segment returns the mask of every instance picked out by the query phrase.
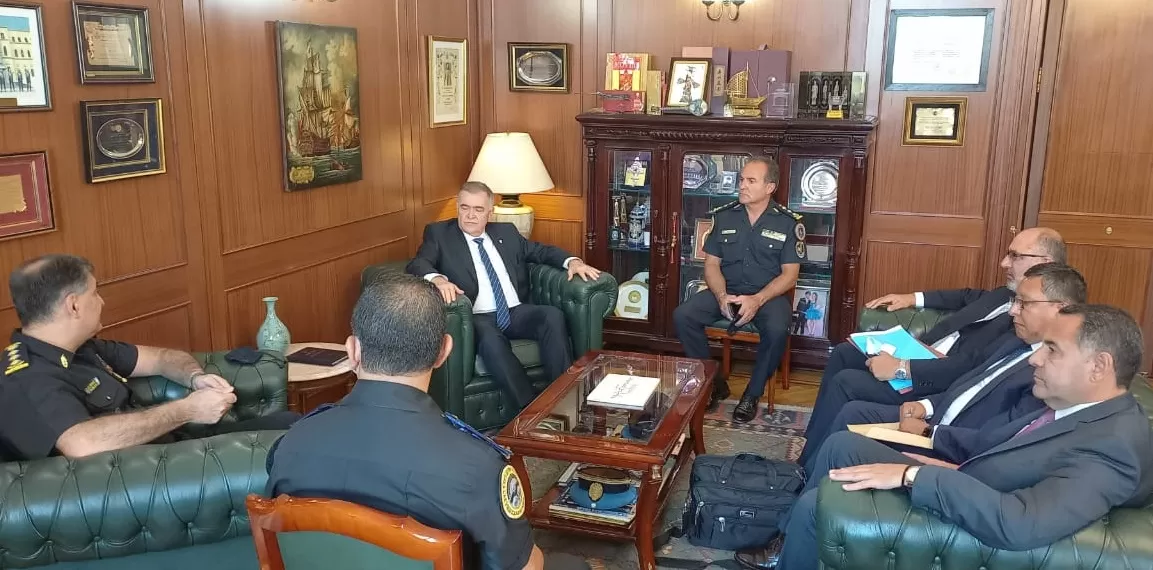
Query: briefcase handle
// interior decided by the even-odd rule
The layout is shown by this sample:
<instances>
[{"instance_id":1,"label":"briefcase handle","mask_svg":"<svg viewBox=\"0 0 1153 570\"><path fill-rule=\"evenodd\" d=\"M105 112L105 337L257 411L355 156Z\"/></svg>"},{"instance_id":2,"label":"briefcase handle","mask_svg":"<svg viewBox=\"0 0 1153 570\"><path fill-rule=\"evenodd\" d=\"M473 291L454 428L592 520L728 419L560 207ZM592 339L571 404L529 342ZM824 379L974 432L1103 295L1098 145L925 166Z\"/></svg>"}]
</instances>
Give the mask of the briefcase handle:
<instances>
[{"instance_id":1,"label":"briefcase handle","mask_svg":"<svg viewBox=\"0 0 1153 570\"><path fill-rule=\"evenodd\" d=\"M738 454L728 459L723 466L720 475L720 484L726 484L732 473L732 471L737 461L744 461L757 462L766 461L765 457L756 454L748 453L738 453Z\"/></svg>"}]
</instances>

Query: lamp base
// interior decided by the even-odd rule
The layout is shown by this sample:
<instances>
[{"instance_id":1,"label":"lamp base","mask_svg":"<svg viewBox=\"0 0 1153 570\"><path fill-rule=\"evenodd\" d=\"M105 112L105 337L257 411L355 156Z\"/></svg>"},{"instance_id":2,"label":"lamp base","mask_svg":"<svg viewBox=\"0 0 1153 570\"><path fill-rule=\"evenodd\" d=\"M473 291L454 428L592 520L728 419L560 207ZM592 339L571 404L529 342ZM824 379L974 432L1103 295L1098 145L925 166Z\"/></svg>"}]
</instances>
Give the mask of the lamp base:
<instances>
[{"instance_id":1,"label":"lamp base","mask_svg":"<svg viewBox=\"0 0 1153 570\"><path fill-rule=\"evenodd\" d=\"M529 239L533 230L534 211L532 207L522 203L515 194L504 198L493 207L492 221L513 223L524 238Z\"/></svg>"}]
</instances>

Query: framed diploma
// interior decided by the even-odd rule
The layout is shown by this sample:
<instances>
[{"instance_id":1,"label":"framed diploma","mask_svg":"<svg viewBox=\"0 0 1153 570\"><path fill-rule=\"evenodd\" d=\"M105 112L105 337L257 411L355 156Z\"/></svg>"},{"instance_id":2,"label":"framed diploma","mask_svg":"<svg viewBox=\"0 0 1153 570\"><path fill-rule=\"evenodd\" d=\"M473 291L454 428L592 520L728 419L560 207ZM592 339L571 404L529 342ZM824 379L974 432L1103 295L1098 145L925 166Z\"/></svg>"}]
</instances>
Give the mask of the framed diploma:
<instances>
[{"instance_id":1,"label":"framed diploma","mask_svg":"<svg viewBox=\"0 0 1153 570\"><path fill-rule=\"evenodd\" d=\"M51 195L48 180L45 152L8 155L0 155L0 239L51 231L55 229Z\"/></svg>"},{"instance_id":2,"label":"framed diploma","mask_svg":"<svg viewBox=\"0 0 1153 570\"><path fill-rule=\"evenodd\" d=\"M155 81L152 60L148 8L73 3L73 10L81 83L123 83Z\"/></svg>"},{"instance_id":3,"label":"framed diploma","mask_svg":"<svg viewBox=\"0 0 1153 570\"><path fill-rule=\"evenodd\" d=\"M900 91L986 91L995 11L991 8L971 9L917 10L894 10L890 12L885 71L885 89Z\"/></svg>"},{"instance_id":4,"label":"framed diploma","mask_svg":"<svg viewBox=\"0 0 1153 570\"><path fill-rule=\"evenodd\" d=\"M907 97L905 104L905 112L903 145L934 145L963 146L967 106L967 98L925 97Z\"/></svg>"},{"instance_id":5,"label":"framed diploma","mask_svg":"<svg viewBox=\"0 0 1153 570\"><path fill-rule=\"evenodd\" d=\"M116 101L81 101L81 121L84 133L85 175L89 183L103 182L166 172L164 152L162 106L160 98Z\"/></svg>"}]
</instances>

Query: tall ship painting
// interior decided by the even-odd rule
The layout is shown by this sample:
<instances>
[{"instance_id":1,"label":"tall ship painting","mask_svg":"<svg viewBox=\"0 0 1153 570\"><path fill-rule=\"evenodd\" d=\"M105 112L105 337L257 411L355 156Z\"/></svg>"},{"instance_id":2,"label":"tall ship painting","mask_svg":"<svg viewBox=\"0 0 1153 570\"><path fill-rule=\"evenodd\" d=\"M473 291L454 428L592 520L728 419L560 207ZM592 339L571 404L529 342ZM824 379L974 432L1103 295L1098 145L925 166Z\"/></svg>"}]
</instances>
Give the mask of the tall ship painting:
<instances>
[{"instance_id":1,"label":"tall ship painting","mask_svg":"<svg viewBox=\"0 0 1153 570\"><path fill-rule=\"evenodd\" d=\"M285 147L285 179L288 192L350 182L362 179L362 172L356 30L349 28L277 22L281 106Z\"/></svg>"}]
</instances>

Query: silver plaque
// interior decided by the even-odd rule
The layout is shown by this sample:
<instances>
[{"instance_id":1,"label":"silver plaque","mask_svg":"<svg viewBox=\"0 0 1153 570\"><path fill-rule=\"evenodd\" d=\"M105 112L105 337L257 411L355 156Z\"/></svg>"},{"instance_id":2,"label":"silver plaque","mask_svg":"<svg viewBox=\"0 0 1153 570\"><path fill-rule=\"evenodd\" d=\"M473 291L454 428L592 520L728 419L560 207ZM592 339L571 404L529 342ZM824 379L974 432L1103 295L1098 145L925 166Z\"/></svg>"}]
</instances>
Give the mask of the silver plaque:
<instances>
[{"instance_id":1,"label":"silver plaque","mask_svg":"<svg viewBox=\"0 0 1153 570\"><path fill-rule=\"evenodd\" d=\"M137 154L145 145L145 129L137 122L127 118L117 118L104 123L97 131L95 138L98 150L107 157L116 160L124 160Z\"/></svg>"},{"instance_id":2,"label":"silver plaque","mask_svg":"<svg viewBox=\"0 0 1153 570\"><path fill-rule=\"evenodd\" d=\"M832 209L836 207L838 188L839 170L836 161L818 161L809 166L804 172L801 178L801 188L802 192L801 207L811 209Z\"/></svg>"}]
</instances>

